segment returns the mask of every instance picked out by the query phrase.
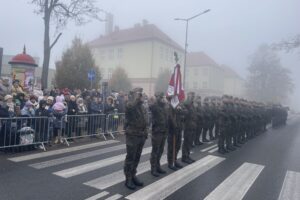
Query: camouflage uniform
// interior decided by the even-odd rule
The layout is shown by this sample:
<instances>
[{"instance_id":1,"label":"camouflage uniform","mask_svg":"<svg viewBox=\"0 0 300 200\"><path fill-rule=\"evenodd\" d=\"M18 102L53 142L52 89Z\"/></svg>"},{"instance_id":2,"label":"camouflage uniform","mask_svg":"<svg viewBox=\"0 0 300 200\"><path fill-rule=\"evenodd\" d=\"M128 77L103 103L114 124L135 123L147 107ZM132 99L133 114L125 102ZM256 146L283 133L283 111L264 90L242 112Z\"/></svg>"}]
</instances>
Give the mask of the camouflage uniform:
<instances>
[{"instance_id":1,"label":"camouflage uniform","mask_svg":"<svg viewBox=\"0 0 300 200\"><path fill-rule=\"evenodd\" d=\"M152 114L152 149L150 161L151 165L151 172L153 176L159 176L158 172L159 173L165 173L167 172L162 169L161 170L160 161L161 157L163 153L166 139L167 138L168 130L168 111L167 104L163 101L164 93L157 93L155 94L156 98L156 102L152 105L150 105L150 110Z\"/></svg>"},{"instance_id":2,"label":"camouflage uniform","mask_svg":"<svg viewBox=\"0 0 300 200\"><path fill-rule=\"evenodd\" d=\"M142 88L135 88L131 93L132 96L137 96L138 101L135 99L127 103L125 111L125 124L126 148L127 153L124 165L124 172L126 179L125 185L130 189L135 189L136 185L141 186L144 184L138 180L136 176L138 163L139 163L144 144L147 137L147 122L146 117L147 113L142 103Z\"/></svg>"}]
</instances>

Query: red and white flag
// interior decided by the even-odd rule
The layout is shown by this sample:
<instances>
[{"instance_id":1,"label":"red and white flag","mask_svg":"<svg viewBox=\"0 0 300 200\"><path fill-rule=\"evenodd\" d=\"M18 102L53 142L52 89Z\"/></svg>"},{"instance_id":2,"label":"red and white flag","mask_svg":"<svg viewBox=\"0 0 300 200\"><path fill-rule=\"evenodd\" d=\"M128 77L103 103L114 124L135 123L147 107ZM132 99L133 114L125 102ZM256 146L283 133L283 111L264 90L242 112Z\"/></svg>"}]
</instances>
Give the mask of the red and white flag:
<instances>
[{"instance_id":1,"label":"red and white flag","mask_svg":"<svg viewBox=\"0 0 300 200\"><path fill-rule=\"evenodd\" d=\"M171 106L172 104L173 108L176 108L179 103L184 100L185 97L184 90L182 82L182 78L179 64L177 64L174 69L174 71L169 82L168 88L167 91L167 96L171 96L172 97L171 102Z\"/></svg>"}]
</instances>

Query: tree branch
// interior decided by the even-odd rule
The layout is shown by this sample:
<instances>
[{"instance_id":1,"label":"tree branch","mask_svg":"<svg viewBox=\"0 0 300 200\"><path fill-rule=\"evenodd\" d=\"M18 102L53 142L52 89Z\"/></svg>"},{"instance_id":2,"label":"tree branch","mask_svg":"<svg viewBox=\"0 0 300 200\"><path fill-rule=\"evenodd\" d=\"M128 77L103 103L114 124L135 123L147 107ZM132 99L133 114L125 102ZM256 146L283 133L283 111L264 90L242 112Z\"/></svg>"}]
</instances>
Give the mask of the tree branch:
<instances>
[{"instance_id":1,"label":"tree branch","mask_svg":"<svg viewBox=\"0 0 300 200\"><path fill-rule=\"evenodd\" d=\"M59 33L59 34L54 41L50 46L50 51L53 47L57 42L60 37L61 37L62 33Z\"/></svg>"}]
</instances>

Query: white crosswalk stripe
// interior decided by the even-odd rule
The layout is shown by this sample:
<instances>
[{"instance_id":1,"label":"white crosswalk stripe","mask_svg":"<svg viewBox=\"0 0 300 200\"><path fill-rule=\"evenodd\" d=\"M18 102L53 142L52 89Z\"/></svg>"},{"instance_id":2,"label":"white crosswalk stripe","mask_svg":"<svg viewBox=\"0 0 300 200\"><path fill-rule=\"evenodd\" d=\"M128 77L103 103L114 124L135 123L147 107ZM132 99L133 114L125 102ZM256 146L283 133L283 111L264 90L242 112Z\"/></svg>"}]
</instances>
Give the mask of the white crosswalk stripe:
<instances>
[{"instance_id":1,"label":"white crosswalk stripe","mask_svg":"<svg viewBox=\"0 0 300 200\"><path fill-rule=\"evenodd\" d=\"M213 153L217 151L218 149L218 147L214 148L208 151L209 153Z\"/></svg>"},{"instance_id":2,"label":"white crosswalk stripe","mask_svg":"<svg viewBox=\"0 0 300 200\"><path fill-rule=\"evenodd\" d=\"M125 181L125 178L123 170L120 170L113 173L103 176L100 177L93 180L89 181L85 183L84 184L97 189L103 190L107 188L122 182ZM137 175L139 175L148 171L151 169L150 162L148 161L146 161L139 164L137 170ZM165 155L163 155L161 159L160 164L163 165L167 163L167 156ZM178 158L179 160L181 157L181 151L177 154L179 155Z\"/></svg>"},{"instance_id":3,"label":"white crosswalk stripe","mask_svg":"<svg viewBox=\"0 0 300 200\"><path fill-rule=\"evenodd\" d=\"M299 200L300 198L300 172L288 171L286 173L282 187L278 200Z\"/></svg>"},{"instance_id":4,"label":"white crosswalk stripe","mask_svg":"<svg viewBox=\"0 0 300 200\"><path fill-rule=\"evenodd\" d=\"M116 145L118 146L114 146L106 148L84 153L72 155L73 156L67 156L60 158L46 161L29 165L30 166L36 169L41 169L59 165L82 159L91 157L96 156L107 153L120 150L125 149L126 146L124 145Z\"/></svg>"},{"instance_id":5,"label":"white crosswalk stripe","mask_svg":"<svg viewBox=\"0 0 300 200\"><path fill-rule=\"evenodd\" d=\"M115 156L105 159L78 166L71 168L63 170L56 172L52 173L58 176L60 176L64 178L68 178L71 177L85 173L99 169L110 165L115 164L119 162L124 161L126 154L120 154L122 155ZM148 148L143 149L142 155L149 154L151 151L152 147L148 147Z\"/></svg>"},{"instance_id":6,"label":"white crosswalk stripe","mask_svg":"<svg viewBox=\"0 0 300 200\"><path fill-rule=\"evenodd\" d=\"M10 158L7 159L14 162L19 162L31 160L35 159L48 157L51 156L58 155L66 153L73 152L77 151L101 146L111 144L117 143L120 141L114 140L107 140L109 141L104 141L90 144L73 147L66 148L52 151L39 153L22 156L21 156Z\"/></svg>"},{"instance_id":7,"label":"white crosswalk stripe","mask_svg":"<svg viewBox=\"0 0 300 200\"><path fill-rule=\"evenodd\" d=\"M217 145L217 144L210 146L201 150L201 152L205 152L210 150L218 146Z\"/></svg>"},{"instance_id":8,"label":"white crosswalk stripe","mask_svg":"<svg viewBox=\"0 0 300 200\"><path fill-rule=\"evenodd\" d=\"M108 192L104 191L98 194L93 196L86 199L84 200L97 200L103 197L108 195L110 193Z\"/></svg>"},{"instance_id":9,"label":"white crosswalk stripe","mask_svg":"<svg viewBox=\"0 0 300 200\"><path fill-rule=\"evenodd\" d=\"M225 158L209 155L199 160L194 163L187 166L182 169L175 172L143 188L138 191L133 193L126 197L126 199L133 200L141 200L139 199L147 200L151 200L156 199L154 200L164 199L182 187L217 165L225 159Z\"/></svg>"},{"instance_id":10,"label":"white crosswalk stripe","mask_svg":"<svg viewBox=\"0 0 300 200\"><path fill-rule=\"evenodd\" d=\"M107 200L117 200L123 197L123 196L119 194L116 194L108 198L105 199Z\"/></svg>"},{"instance_id":11,"label":"white crosswalk stripe","mask_svg":"<svg viewBox=\"0 0 300 200\"><path fill-rule=\"evenodd\" d=\"M204 199L207 200L240 200L242 199L261 172L265 166L254 164L249 163L245 163L237 169L216 188Z\"/></svg>"}]
</instances>

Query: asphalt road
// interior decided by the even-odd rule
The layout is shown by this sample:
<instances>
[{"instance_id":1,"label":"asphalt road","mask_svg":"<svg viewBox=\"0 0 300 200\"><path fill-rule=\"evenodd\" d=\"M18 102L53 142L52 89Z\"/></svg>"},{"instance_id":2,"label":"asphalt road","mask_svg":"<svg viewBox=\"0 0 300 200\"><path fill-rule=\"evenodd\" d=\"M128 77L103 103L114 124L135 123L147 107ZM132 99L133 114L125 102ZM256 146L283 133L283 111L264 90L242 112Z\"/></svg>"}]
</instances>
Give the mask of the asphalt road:
<instances>
[{"instance_id":1,"label":"asphalt road","mask_svg":"<svg viewBox=\"0 0 300 200\"><path fill-rule=\"evenodd\" d=\"M149 138L143 150L143 154L138 171L140 179L144 180L145 186L135 191L130 191L124 187L124 176L122 170L125 153L124 137L120 136L115 140L104 141L100 139L96 139L74 143L69 147L61 146L57 148L52 148L45 153L38 151L14 154L8 154L0 153L0 200L21 200L25 199L36 200L50 200L119 199L152 199L197 200L201 199L214 200L238 200L242 199L249 200L271 200L300 199L300 116L292 116L288 121L287 126L276 129L271 128L265 133L260 135L249 141L236 151L223 155L217 154L214 142L193 148L192 157L196 159L195 163L186 166L182 169L175 172L171 171L163 164L168 173L158 178L151 177L149 170L150 140ZM161 162L166 163L165 157Z\"/></svg>"}]
</instances>

